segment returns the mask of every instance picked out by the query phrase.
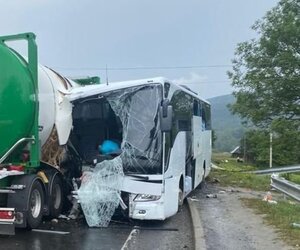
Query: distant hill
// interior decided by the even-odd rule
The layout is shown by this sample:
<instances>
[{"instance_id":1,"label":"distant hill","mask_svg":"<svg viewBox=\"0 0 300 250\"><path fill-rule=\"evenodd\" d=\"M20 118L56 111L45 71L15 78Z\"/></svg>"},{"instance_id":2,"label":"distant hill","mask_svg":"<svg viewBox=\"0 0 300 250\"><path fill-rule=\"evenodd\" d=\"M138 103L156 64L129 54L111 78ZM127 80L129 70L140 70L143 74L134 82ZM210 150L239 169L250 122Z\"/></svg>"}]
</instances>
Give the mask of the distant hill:
<instances>
[{"instance_id":1,"label":"distant hill","mask_svg":"<svg viewBox=\"0 0 300 250\"><path fill-rule=\"evenodd\" d=\"M207 99L211 103L212 121L212 126L217 138L214 149L218 151L229 152L239 145L241 139L243 135L245 129L241 123L241 119L236 115L232 115L227 106L229 104L233 103L235 99L233 95L225 95Z\"/></svg>"}]
</instances>

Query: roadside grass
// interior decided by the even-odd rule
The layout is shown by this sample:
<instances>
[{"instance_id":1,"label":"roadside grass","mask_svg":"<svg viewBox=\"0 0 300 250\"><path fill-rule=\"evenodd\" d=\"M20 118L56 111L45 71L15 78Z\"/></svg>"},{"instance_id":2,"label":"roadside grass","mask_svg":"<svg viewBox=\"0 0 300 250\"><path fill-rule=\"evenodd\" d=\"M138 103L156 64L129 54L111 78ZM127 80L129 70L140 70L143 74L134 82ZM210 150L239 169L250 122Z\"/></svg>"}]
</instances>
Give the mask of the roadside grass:
<instances>
[{"instance_id":1,"label":"roadside grass","mask_svg":"<svg viewBox=\"0 0 300 250\"><path fill-rule=\"evenodd\" d=\"M263 218L265 223L271 225L276 226L281 237L292 246L300 247L300 228L293 227L291 224L294 223L300 223L300 208L299 203L294 204L288 201L280 201L276 204L270 204L264 201L258 199L252 198L241 198L242 202L248 207L253 209L258 214L264 214Z\"/></svg>"},{"instance_id":2,"label":"roadside grass","mask_svg":"<svg viewBox=\"0 0 300 250\"><path fill-rule=\"evenodd\" d=\"M245 163L237 162L235 158L230 158L230 155L224 154L213 154L213 161L216 165L223 169L213 169L210 174L210 178L219 180L221 186L227 186L247 188L260 191L264 191L269 190L270 184L270 176L261 176L249 173L245 173L245 171L255 170L258 169L254 166L249 165Z\"/></svg>"}]
</instances>

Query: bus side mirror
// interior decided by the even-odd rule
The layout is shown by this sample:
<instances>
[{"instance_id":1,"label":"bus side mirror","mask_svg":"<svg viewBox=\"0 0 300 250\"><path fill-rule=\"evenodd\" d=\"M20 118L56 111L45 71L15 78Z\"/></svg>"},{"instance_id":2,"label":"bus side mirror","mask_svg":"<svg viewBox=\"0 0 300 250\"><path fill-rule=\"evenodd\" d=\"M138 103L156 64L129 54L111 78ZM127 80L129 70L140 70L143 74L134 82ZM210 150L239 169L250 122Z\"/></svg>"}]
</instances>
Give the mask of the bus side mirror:
<instances>
[{"instance_id":1,"label":"bus side mirror","mask_svg":"<svg viewBox=\"0 0 300 250\"><path fill-rule=\"evenodd\" d=\"M172 125L173 109L171 105L169 105L169 101L168 99L164 99L161 106L160 107L160 123L161 131L163 132L167 132L171 131Z\"/></svg>"}]
</instances>

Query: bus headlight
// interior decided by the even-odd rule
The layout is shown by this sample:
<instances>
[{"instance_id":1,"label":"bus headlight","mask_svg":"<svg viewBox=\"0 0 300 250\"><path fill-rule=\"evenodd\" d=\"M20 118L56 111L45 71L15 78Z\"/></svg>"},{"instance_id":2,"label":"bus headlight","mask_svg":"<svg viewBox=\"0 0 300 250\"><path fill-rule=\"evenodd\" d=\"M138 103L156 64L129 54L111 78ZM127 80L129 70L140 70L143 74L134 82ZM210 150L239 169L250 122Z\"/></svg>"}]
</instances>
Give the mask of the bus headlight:
<instances>
[{"instance_id":1,"label":"bus headlight","mask_svg":"<svg viewBox=\"0 0 300 250\"><path fill-rule=\"evenodd\" d=\"M155 201L160 199L162 197L160 196L153 195L147 194L138 194L134 199L134 201L140 202L151 201Z\"/></svg>"}]
</instances>

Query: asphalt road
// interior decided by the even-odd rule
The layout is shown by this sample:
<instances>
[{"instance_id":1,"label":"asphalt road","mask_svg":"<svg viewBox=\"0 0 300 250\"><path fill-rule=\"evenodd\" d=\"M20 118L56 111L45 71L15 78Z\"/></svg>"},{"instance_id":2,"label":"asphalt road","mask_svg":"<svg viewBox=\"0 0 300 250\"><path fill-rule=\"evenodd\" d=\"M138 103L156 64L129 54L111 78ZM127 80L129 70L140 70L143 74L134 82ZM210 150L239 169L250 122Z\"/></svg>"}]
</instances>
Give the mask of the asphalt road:
<instances>
[{"instance_id":1,"label":"asphalt road","mask_svg":"<svg viewBox=\"0 0 300 250\"><path fill-rule=\"evenodd\" d=\"M292 249L288 245L281 240L275 228L263 223L263 216L257 214L252 210L243 205L241 198L255 198L262 199L261 194L251 190L245 189L236 189L220 187L221 186L211 183L207 183L206 187L201 190L196 190L190 195L193 196L194 204L198 209L203 230L202 231L204 235L200 235L202 239L204 239L207 250L271 250L278 249L283 250ZM206 198L206 194L211 195L210 198Z\"/></svg>"},{"instance_id":2,"label":"asphalt road","mask_svg":"<svg viewBox=\"0 0 300 250\"><path fill-rule=\"evenodd\" d=\"M182 210L176 215L163 222L155 221L135 221L131 222L127 221L115 221L110 223L109 227L105 228L89 228L85 223L84 219L76 221L67 221L60 218L56 224L50 221L45 221L40 228L42 231L17 230L15 236L0 236L0 248L4 250L67 250L71 249L74 250L125 249L193 249L193 241L192 226L189 211L186 203ZM49 230L49 232L42 230Z\"/></svg>"},{"instance_id":3,"label":"asphalt road","mask_svg":"<svg viewBox=\"0 0 300 250\"><path fill-rule=\"evenodd\" d=\"M124 244L123 249L136 249L140 250L145 249L145 250L152 249L168 250L173 249L194 249L194 244L192 224L189 210L187 204L184 204L182 210L174 216L170 218L163 222L155 221L150 222L146 223L145 222L139 223L142 229L133 229L131 233L132 237Z\"/></svg>"}]
</instances>

